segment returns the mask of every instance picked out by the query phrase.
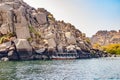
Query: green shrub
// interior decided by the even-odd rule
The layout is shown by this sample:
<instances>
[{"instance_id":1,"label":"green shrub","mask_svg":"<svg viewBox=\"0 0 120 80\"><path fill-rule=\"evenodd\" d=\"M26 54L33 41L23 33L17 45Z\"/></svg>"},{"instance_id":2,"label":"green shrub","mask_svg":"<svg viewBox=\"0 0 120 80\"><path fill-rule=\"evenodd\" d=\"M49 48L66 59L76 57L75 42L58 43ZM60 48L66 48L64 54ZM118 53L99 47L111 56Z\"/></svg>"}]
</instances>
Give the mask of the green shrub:
<instances>
[{"instance_id":1,"label":"green shrub","mask_svg":"<svg viewBox=\"0 0 120 80\"><path fill-rule=\"evenodd\" d=\"M52 14L50 14L46 17L49 17L47 18L53 21L55 21L55 19Z\"/></svg>"},{"instance_id":2,"label":"green shrub","mask_svg":"<svg viewBox=\"0 0 120 80\"><path fill-rule=\"evenodd\" d=\"M36 35L34 36L40 37L41 36L39 32L35 30L36 29L31 26L29 26L29 29L30 33L34 33Z\"/></svg>"},{"instance_id":3,"label":"green shrub","mask_svg":"<svg viewBox=\"0 0 120 80\"><path fill-rule=\"evenodd\" d=\"M90 39L88 38L87 38L84 40L88 43L90 43Z\"/></svg>"},{"instance_id":4,"label":"green shrub","mask_svg":"<svg viewBox=\"0 0 120 80\"><path fill-rule=\"evenodd\" d=\"M32 42L34 40L32 38L28 38L27 41Z\"/></svg>"},{"instance_id":5,"label":"green shrub","mask_svg":"<svg viewBox=\"0 0 120 80\"><path fill-rule=\"evenodd\" d=\"M15 36L15 34L10 32L9 33L4 35L0 37L0 44L4 43L5 42L10 41L10 38Z\"/></svg>"},{"instance_id":6,"label":"green shrub","mask_svg":"<svg viewBox=\"0 0 120 80\"><path fill-rule=\"evenodd\" d=\"M103 46L103 50L111 54L113 54L120 55L120 44L109 44L111 45Z\"/></svg>"}]
</instances>

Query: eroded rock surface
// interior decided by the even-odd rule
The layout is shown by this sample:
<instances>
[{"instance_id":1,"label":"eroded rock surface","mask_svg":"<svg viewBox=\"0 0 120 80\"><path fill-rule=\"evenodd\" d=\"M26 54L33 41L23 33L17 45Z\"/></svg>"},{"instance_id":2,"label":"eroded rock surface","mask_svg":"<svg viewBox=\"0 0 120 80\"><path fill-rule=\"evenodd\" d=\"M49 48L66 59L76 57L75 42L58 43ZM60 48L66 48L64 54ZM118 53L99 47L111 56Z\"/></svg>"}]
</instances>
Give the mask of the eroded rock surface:
<instances>
[{"instance_id":1,"label":"eroded rock surface","mask_svg":"<svg viewBox=\"0 0 120 80\"><path fill-rule=\"evenodd\" d=\"M120 30L118 31L113 30L109 31L99 31L94 35L92 36L91 41L92 44L96 44L96 43L102 46L108 45L111 44L120 44Z\"/></svg>"},{"instance_id":2,"label":"eroded rock surface","mask_svg":"<svg viewBox=\"0 0 120 80\"><path fill-rule=\"evenodd\" d=\"M42 57L40 52L44 53L42 54L53 55L51 54L67 53L71 51L75 52L75 54L78 53L82 53L83 51L84 55L86 52L87 54L91 52L91 47L92 49L90 42L82 32L75 28L76 27L70 24L71 23L66 23L63 21L56 21L52 14L43 8L40 8L36 9L30 6L23 1L21 0L0 0L0 37L5 37L3 36L9 33L12 33L12 37L14 37L16 38L12 41L14 41L18 50L17 51L21 50L25 50L26 51L25 54L19 53L22 59L40 58ZM11 38L11 37L7 39L0 39L2 40L1 43L3 43L7 41L9 42ZM11 53L8 54L11 55ZM14 36L13 35L14 33ZM43 51L40 51L41 50Z\"/></svg>"}]
</instances>

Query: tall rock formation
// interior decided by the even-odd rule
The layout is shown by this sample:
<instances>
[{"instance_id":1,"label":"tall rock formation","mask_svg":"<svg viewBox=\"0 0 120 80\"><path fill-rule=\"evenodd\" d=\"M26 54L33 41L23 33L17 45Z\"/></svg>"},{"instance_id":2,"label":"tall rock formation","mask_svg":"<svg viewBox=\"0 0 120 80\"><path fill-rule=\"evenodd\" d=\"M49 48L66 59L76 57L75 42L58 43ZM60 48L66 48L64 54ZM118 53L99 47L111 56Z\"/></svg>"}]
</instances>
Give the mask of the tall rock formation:
<instances>
[{"instance_id":1,"label":"tall rock formation","mask_svg":"<svg viewBox=\"0 0 120 80\"><path fill-rule=\"evenodd\" d=\"M93 35L91 39L91 43L94 45L95 44L99 44L99 45L103 46L111 44L120 44L120 30L118 31L112 30L110 31L99 31L94 35Z\"/></svg>"},{"instance_id":2,"label":"tall rock formation","mask_svg":"<svg viewBox=\"0 0 120 80\"><path fill-rule=\"evenodd\" d=\"M7 47L7 43L4 42L9 42L11 38L13 39L14 37L14 41L16 45L18 51L22 49L26 51L26 55L23 56L21 54L23 53L19 53L22 58L26 58L27 55L27 60L29 55L30 58L33 58L34 52L41 53L39 52L44 52L47 48L48 52L52 53L61 53L73 51L76 53L78 53L78 51L90 53L91 45L90 43L83 33L77 29L72 25L70 23L66 23L63 21L56 21L52 14L43 8L40 8L36 9L30 6L23 1L21 0L0 0L0 39L2 44L3 42L4 47ZM8 34L11 34L9 37ZM6 36L8 36L7 38L6 40Z\"/></svg>"}]
</instances>

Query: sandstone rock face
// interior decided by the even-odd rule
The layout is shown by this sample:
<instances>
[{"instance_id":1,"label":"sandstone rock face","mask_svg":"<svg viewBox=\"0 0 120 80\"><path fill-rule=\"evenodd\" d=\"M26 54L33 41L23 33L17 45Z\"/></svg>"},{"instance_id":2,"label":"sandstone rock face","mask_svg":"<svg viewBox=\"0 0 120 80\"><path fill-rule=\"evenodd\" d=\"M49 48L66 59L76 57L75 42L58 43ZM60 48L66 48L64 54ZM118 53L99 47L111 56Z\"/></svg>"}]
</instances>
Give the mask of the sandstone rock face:
<instances>
[{"instance_id":1,"label":"sandstone rock face","mask_svg":"<svg viewBox=\"0 0 120 80\"><path fill-rule=\"evenodd\" d=\"M53 52L57 54L66 52L67 51L75 51L79 49L81 51L86 52L90 52L91 47L92 49L90 42L87 41L87 39L83 33L77 29L72 25L70 23L66 23L63 21L56 21L52 14L43 8L38 8L37 10L34 8L25 3L24 1L20 0L0 0L0 36L2 37L7 34L9 33L13 33L16 38L16 40L14 40L18 50L23 50L27 52L23 53L21 51L20 55L22 58L23 59L27 58L26 59L30 58L33 54L33 50L42 53L40 52L44 52L40 50L44 49L49 51L47 52L49 53ZM12 52L8 54L12 56ZM40 55L39 57L41 57Z\"/></svg>"},{"instance_id":2,"label":"sandstone rock face","mask_svg":"<svg viewBox=\"0 0 120 80\"><path fill-rule=\"evenodd\" d=\"M114 30L110 30L112 31L99 31L94 35L92 36L91 40L92 44L96 44L96 43L102 46L110 44L116 44L120 43L120 34L119 30L118 32Z\"/></svg>"}]
</instances>

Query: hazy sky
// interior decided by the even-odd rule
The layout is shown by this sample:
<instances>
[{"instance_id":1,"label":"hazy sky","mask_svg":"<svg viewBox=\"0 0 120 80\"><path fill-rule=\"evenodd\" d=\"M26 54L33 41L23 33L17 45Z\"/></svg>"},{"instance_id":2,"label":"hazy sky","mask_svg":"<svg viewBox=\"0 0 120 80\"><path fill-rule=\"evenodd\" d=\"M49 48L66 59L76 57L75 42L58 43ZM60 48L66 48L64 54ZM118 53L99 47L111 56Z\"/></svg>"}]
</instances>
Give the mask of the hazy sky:
<instances>
[{"instance_id":1,"label":"hazy sky","mask_svg":"<svg viewBox=\"0 0 120 80\"><path fill-rule=\"evenodd\" d=\"M120 0L23 0L26 2L30 5L36 8L38 8L38 7L47 9L48 11L52 13L57 20L63 20L72 24L76 26L75 27L84 33L86 33L86 35L90 37L90 36L94 34L99 30L119 30L120 28Z\"/></svg>"}]
</instances>

